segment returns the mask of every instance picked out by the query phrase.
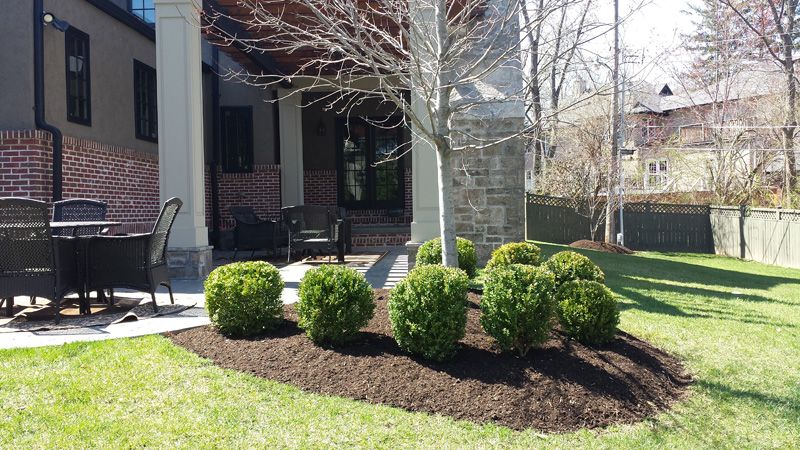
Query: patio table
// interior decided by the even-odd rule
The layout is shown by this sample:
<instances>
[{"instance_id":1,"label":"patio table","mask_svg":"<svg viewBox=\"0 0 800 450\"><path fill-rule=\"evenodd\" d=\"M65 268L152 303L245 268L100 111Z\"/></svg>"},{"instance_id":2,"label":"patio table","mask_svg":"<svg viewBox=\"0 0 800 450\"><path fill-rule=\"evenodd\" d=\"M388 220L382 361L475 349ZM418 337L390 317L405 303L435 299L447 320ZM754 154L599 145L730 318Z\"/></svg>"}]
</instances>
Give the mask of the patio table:
<instances>
[{"instance_id":1,"label":"patio table","mask_svg":"<svg viewBox=\"0 0 800 450\"><path fill-rule=\"evenodd\" d=\"M107 228L113 226L118 226L122 224L121 222L113 221L107 221L92 220L88 221L54 221L50 222L50 229L72 229L73 234L79 228L86 227Z\"/></svg>"}]
</instances>

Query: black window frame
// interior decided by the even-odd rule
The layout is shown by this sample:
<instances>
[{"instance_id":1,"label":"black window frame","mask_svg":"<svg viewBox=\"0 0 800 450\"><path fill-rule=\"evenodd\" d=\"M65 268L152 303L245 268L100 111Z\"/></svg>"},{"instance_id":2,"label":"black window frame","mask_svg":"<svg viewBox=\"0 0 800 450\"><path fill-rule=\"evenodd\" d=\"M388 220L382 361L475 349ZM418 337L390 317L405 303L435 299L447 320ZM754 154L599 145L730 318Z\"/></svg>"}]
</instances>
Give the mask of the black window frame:
<instances>
[{"instance_id":1,"label":"black window frame","mask_svg":"<svg viewBox=\"0 0 800 450\"><path fill-rule=\"evenodd\" d=\"M149 26L154 26L155 22L155 0L153 0L153 7L151 8L144 7L133 9L133 0L127 0L127 11L132 15L146 24L151 25ZM147 21L144 17L144 12L153 10L153 22ZM141 11L143 15L140 15L136 12ZM141 0L144 2L145 0Z\"/></svg>"},{"instance_id":2,"label":"black window frame","mask_svg":"<svg viewBox=\"0 0 800 450\"><path fill-rule=\"evenodd\" d=\"M66 110L67 120L71 122L83 125L90 126L92 122L91 91L91 55L90 36L86 33L72 26L65 31L65 52ZM70 70L70 57L77 56L73 52L76 48L76 41L85 45L83 58L84 58L83 68L85 85L84 90L85 95L83 99L86 105L86 116L74 114L71 102L72 97L78 98L78 94L73 92L71 80L72 74Z\"/></svg>"},{"instance_id":3,"label":"black window frame","mask_svg":"<svg viewBox=\"0 0 800 450\"><path fill-rule=\"evenodd\" d=\"M220 165L224 173L249 173L253 172L254 166L254 138L253 115L253 106L221 106L220 111ZM245 151L249 162L249 166L236 165L231 165L231 159L229 156L230 149L228 147L228 133L226 112L245 115L249 130L246 137L245 146Z\"/></svg>"},{"instance_id":4,"label":"black window frame","mask_svg":"<svg viewBox=\"0 0 800 450\"><path fill-rule=\"evenodd\" d=\"M138 60L133 59L134 101L134 125L136 138L139 139L154 142L158 142L158 119L157 96L157 82L156 69ZM147 88L148 92L144 94L147 98L143 98L142 89ZM143 108L147 110L145 119L142 116L143 112ZM145 130L143 120L147 121ZM143 99L147 105L142 105ZM155 133L147 133L152 130Z\"/></svg>"},{"instance_id":5,"label":"black window frame","mask_svg":"<svg viewBox=\"0 0 800 450\"><path fill-rule=\"evenodd\" d=\"M378 128L377 123L397 123L402 145L397 154L403 154L410 145L409 133L404 125L401 117L397 116L384 117L350 118L338 118L336 127L337 151L337 198L339 206L349 209L394 209L405 208L405 155L397 160L398 191L395 199L389 200L377 200L377 176L378 168L376 164L375 134ZM366 200L352 201L345 200L344 159L344 141L348 134L347 125L355 120L367 126L369 147L367 152L366 167Z\"/></svg>"}]
</instances>

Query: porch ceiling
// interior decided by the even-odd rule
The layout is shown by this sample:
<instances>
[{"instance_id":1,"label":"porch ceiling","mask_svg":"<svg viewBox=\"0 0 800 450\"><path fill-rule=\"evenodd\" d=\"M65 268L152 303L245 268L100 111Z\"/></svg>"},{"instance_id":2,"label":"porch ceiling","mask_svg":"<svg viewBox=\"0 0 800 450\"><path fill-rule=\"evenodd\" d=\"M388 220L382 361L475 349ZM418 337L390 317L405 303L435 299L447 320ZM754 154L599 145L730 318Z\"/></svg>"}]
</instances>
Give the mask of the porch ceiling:
<instances>
[{"instance_id":1,"label":"porch ceiling","mask_svg":"<svg viewBox=\"0 0 800 450\"><path fill-rule=\"evenodd\" d=\"M214 25L204 27L203 31L209 41L218 46L249 71L266 75L271 74L279 76L296 74L303 65L323 54L323 50L310 46L289 52L279 49L262 51L269 43L269 36L274 35L274 31L266 27L249 26L254 17L254 5L268 13L280 15L293 26L300 26L311 20L311 11L297 0L205 0L204 5L205 23ZM486 0L447 0L451 7L448 14L454 17L466 6L472 10L471 20L484 13L486 6ZM378 17L384 29L393 35L399 34L401 25L392 19ZM363 10L379 10L381 2L377 0L353 0ZM252 49L240 41L231 39L235 37L246 40L251 39L258 40L259 49ZM338 72L332 67L328 67L322 71L323 76Z\"/></svg>"}]
</instances>

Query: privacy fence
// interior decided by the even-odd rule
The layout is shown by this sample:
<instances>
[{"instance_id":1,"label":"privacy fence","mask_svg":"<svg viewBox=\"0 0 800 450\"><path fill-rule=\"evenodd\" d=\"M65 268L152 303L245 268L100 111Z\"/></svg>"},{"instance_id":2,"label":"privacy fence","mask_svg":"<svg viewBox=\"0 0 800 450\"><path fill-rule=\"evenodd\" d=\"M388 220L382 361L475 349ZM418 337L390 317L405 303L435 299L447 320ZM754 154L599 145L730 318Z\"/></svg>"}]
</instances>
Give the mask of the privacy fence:
<instances>
[{"instance_id":1,"label":"privacy fence","mask_svg":"<svg viewBox=\"0 0 800 450\"><path fill-rule=\"evenodd\" d=\"M647 203L627 203L623 211L626 246L632 249L673 252L715 253L789 267L800 267L800 210L789 210L719 206ZM593 226L604 208L602 204L595 207L593 212L587 207L572 199L527 194L526 221L526 235L528 239L567 244L582 239L591 239ZM604 239L604 229L601 223L594 236L595 241ZM615 233L619 232L618 219Z\"/></svg>"}]
</instances>

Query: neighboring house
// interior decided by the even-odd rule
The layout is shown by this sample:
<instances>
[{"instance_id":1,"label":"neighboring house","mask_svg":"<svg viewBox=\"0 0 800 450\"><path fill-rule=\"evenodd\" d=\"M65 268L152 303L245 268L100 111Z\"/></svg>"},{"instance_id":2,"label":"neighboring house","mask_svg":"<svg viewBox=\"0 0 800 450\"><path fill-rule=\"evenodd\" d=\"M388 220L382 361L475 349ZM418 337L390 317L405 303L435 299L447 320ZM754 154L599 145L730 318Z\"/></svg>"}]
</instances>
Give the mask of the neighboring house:
<instances>
[{"instance_id":1,"label":"neighboring house","mask_svg":"<svg viewBox=\"0 0 800 450\"><path fill-rule=\"evenodd\" d=\"M58 19L43 29L43 120L63 132L61 192L52 166L58 147L36 119L35 43L35 0L4 3L0 26L6 33L0 44L0 91L5 99L0 104L0 196L24 196L46 201L56 198L95 198L109 203L109 219L124 222L123 231L148 230L158 214L160 199L175 195L185 200L170 245L186 251L187 275L201 274L210 268L208 244L225 245L225 231L233 225L227 208L236 205L253 205L261 216L278 219L282 205L307 204L345 207L353 221L354 246L399 245L426 240L438 234L435 158L431 151L412 151L390 164L373 165L389 149L413 145L410 131L400 126L390 129L376 127L358 117L388 117L395 108L365 100L347 117L313 103L314 94L297 92L290 84L273 91L224 79L217 74L243 69L252 73L273 74L296 62L294 55L249 53L233 46L219 47L205 39L197 25L200 0L43 0L43 9ZM499 244L523 237L522 154L519 143L506 144L491 167L508 167L502 177L495 173L473 174L469 183L454 175L470 204L456 204L458 234L475 239L484 258ZM521 106L513 104L496 117L503 126L518 130L523 115ZM216 8L236 7L235 1L214 0Z\"/></svg>"}]
</instances>

